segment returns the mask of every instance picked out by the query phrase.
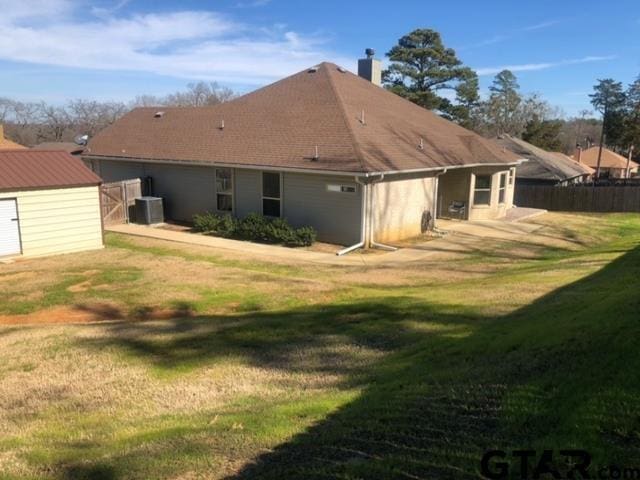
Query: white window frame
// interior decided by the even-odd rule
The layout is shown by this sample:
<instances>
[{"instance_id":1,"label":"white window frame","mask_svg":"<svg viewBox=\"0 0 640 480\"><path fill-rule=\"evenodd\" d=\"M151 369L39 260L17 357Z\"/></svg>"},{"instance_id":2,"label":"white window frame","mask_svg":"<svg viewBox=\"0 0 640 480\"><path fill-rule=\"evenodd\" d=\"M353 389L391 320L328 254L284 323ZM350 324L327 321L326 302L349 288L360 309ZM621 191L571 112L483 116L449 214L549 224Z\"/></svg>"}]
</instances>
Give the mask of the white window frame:
<instances>
[{"instance_id":1,"label":"white window frame","mask_svg":"<svg viewBox=\"0 0 640 480\"><path fill-rule=\"evenodd\" d=\"M283 172L265 171L261 171L260 175L261 185L261 212L263 216L268 216L264 214L264 200L275 200L279 201L280 208L279 211L279 217L269 217L272 218L283 218ZM280 196L279 198L264 196L264 173L271 174L275 174L279 175L279 184L280 190L279 192Z\"/></svg>"},{"instance_id":2,"label":"white window frame","mask_svg":"<svg viewBox=\"0 0 640 480\"><path fill-rule=\"evenodd\" d=\"M215 207L217 212L235 214L235 190L234 186L235 182L235 173L233 168L225 167L215 167L214 170L214 179L215 201ZM217 175L218 170L229 170L231 173L230 179L231 187L231 193L223 192L218 192L217 185L218 176ZM226 195L231 196L231 204L232 208L230 212L226 210L218 210L218 195Z\"/></svg>"},{"instance_id":3,"label":"white window frame","mask_svg":"<svg viewBox=\"0 0 640 480\"><path fill-rule=\"evenodd\" d=\"M502 205L506 204L507 196L507 190L509 178L509 172L503 172L499 174L498 185L498 204ZM502 180L504 178L504 187L501 186ZM502 200L500 199L501 195L503 196Z\"/></svg>"},{"instance_id":4,"label":"white window frame","mask_svg":"<svg viewBox=\"0 0 640 480\"><path fill-rule=\"evenodd\" d=\"M513 186L514 184L516 173L516 168L511 167L509 171L509 178L508 185Z\"/></svg>"},{"instance_id":5,"label":"white window frame","mask_svg":"<svg viewBox=\"0 0 640 480\"><path fill-rule=\"evenodd\" d=\"M349 183L349 184L326 184L326 190L331 193L337 193L342 194L353 195L357 193L357 185ZM346 191L346 189L353 189L353 191Z\"/></svg>"},{"instance_id":6,"label":"white window frame","mask_svg":"<svg viewBox=\"0 0 640 480\"><path fill-rule=\"evenodd\" d=\"M484 207L491 206L492 195L493 183L493 175L489 174L474 174L474 186L472 194L473 202L473 206L479 206ZM476 191L489 192L489 197L487 203L476 203ZM478 177L487 177L490 179L489 188L477 188L477 181Z\"/></svg>"}]
</instances>

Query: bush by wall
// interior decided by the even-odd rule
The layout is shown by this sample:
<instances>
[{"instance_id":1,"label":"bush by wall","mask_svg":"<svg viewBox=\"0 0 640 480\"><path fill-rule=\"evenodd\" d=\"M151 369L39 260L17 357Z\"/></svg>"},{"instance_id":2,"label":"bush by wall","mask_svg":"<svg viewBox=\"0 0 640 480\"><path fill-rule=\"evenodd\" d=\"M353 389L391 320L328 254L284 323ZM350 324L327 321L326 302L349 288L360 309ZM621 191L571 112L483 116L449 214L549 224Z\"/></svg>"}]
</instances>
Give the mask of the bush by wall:
<instances>
[{"instance_id":1,"label":"bush by wall","mask_svg":"<svg viewBox=\"0 0 640 480\"><path fill-rule=\"evenodd\" d=\"M253 213L242 219L237 219L228 214L220 215L208 212L193 217L195 231L230 238L234 238L266 243L281 244L289 246L310 246L316 241L316 231L311 227L294 228L285 220L280 218L272 219Z\"/></svg>"}]
</instances>

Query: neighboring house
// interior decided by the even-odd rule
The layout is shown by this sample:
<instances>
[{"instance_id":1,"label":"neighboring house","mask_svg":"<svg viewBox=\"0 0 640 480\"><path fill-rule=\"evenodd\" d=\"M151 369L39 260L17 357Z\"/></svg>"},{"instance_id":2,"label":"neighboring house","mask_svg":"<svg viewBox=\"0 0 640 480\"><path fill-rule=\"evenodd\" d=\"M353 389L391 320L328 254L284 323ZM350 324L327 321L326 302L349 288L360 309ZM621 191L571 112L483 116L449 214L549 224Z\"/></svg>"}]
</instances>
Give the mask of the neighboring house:
<instances>
[{"instance_id":1,"label":"neighboring house","mask_svg":"<svg viewBox=\"0 0 640 480\"><path fill-rule=\"evenodd\" d=\"M550 152L535 146L523 140L504 134L496 138L496 142L519 157L529 160L517 167L517 185L548 185L563 186L581 183L588 181L593 173L593 169L583 164L578 163L569 157L559 152Z\"/></svg>"},{"instance_id":2,"label":"neighboring house","mask_svg":"<svg viewBox=\"0 0 640 480\"><path fill-rule=\"evenodd\" d=\"M26 149L24 150L0 151L0 257L15 256L38 256L101 248L103 244L99 186L102 180L87 168L81 160L61 151L37 151Z\"/></svg>"},{"instance_id":3,"label":"neighboring house","mask_svg":"<svg viewBox=\"0 0 640 480\"><path fill-rule=\"evenodd\" d=\"M5 150L27 149L28 148L5 138L4 133L4 129L2 124L0 124L0 151Z\"/></svg>"},{"instance_id":4,"label":"neighboring house","mask_svg":"<svg viewBox=\"0 0 640 480\"><path fill-rule=\"evenodd\" d=\"M83 145L79 145L73 142L43 142L32 147L33 149L38 150L60 151L64 151L72 155L79 155L83 153L85 146Z\"/></svg>"},{"instance_id":5,"label":"neighboring house","mask_svg":"<svg viewBox=\"0 0 640 480\"><path fill-rule=\"evenodd\" d=\"M603 147L600 168L600 177L619 178L627 178L638 174L639 164L633 161L629 162L627 158ZM588 166L595 170L597 167L599 152L599 146L594 146L584 150L578 148L572 158L580 163ZM628 166L629 172L626 171Z\"/></svg>"},{"instance_id":6,"label":"neighboring house","mask_svg":"<svg viewBox=\"0 0 640 480\"><path fill-rule=\"evenodd\" d=\"M188 108L136 108L91 139L82 158L107 182L149 176L153 194L165 199L165 213L169 219L190 221L195 213L226 212L241 218L254 211L272 217L285 217L293 226L311 225L318 231L319 240L356 247L420 235L439 212L446 214L454 201L464 206L454 214L468 219L499 218L512 206L513 184L518 157L479 136L380 87L378 61L369 57L360 63L372 74L367 81L332 63L323 63L229 102L210 107Z\"/></svg>"}]
</instances>

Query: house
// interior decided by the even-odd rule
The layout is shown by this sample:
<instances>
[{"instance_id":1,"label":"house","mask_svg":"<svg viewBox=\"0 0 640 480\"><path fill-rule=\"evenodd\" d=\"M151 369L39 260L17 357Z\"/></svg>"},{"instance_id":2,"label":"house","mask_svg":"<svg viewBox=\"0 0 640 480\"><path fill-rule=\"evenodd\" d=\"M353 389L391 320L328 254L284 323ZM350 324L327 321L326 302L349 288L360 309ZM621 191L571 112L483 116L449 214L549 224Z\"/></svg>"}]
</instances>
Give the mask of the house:
<instances>
[{"instance_id":1,"label":"house","mask_svg":"<svg viewBox=\"0 0 640 480\"><path fill-rule=\"evenodd\" d=\"M80 145L73 142L43 142L32 147L33 149L40 150L57 150L64 151L72 155L81 155L85 149L85 145Z\"/></svg>"},{"instance_id":2,"label":"house","mask_svg":"<svg viewBox=\"0 0 640 480\"><path fill-rule=\"evenodd\" d=\"M231 101L214 106L194 108L136 108L91 139L82 158L107 182L147 176L153 194L164 198L167 218L189 222L195 213L226 212L242 218L252 212L286 219L294 226L312 225L317 231L319 240L356 247L421 235L438 214L447 215L452 205L456 216L467 219L500 218L512 205L515 168L520 158L489 141L380 87L379 61L369 57L359 63L366 80L332 63L322 63Z\"/></svg>"},{"instance_id":3,"label":"house","mask_svg":"<svg viewBox=\"0 0 640 480\"><path fill-rule=\"evenodd\" d=\"M0 151L5 150L26 149L27 147L23 146L8 139L4 135L4 128L2 124L0 124Z\"/></svg>"},{"instance_id":4,"label":"house","mask_svg":"<svg viewBox=\"0 0 640 480\"><path fill-rule=\"evenodd\" d=\"M593 173L593 169L583 164L578 163L569 157L559 152L549 152L518 138L503 133L495 139L498 144L520 157L526 158L528 161L517 167L517 185L546 185L563 186L581 183L588 181Z\"/></svg>"},{"instance_id":5,"label":"house","mask_svg":"<svg viewBox=\"0 0 640 480\"><path fill-rule=\"evenodd\" d=\"M638 174L639 164L620 155L606 148L603 148L600 165L600 178L627 178ZM572 157L580 163L588 166L595 170L597 168L599 152L599 146L594 146L584 150L577 148L576 152ZM627 173L627 167L629 170Z\"/></svg>"},{"instance_id":6,"label":"house","mask_svg":"<svg viewBox=\"0 0 640 480\"><path fill-rule=\"evenodd\" d=\"M99 192L100 178L83 165L81 160L61 151L39 151L26 149L0 151L0 257L10 257L22 255L28 257L71 252L101 248L103 244Z\"/></svg>"}]
</instances>

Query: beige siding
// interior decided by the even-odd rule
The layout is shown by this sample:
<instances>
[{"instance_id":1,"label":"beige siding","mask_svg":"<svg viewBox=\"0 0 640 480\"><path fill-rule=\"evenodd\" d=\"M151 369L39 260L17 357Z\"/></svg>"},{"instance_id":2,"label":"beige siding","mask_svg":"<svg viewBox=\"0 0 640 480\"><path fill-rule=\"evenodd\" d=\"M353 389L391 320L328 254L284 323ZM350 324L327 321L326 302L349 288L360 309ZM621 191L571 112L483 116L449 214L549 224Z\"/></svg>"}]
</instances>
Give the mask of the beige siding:
<instances>
[{"instance_id":1,"label":"beige siding","mask_svg":"<svg viewBox=\"0 0 640 480\"><path fill-rule=\"evenodd\" d=\"M389 242L414 237L423 233L423 218L427 212L432 214L434 205L435 185L435 177L401 176L386 177L385 181L373 185L372 213L373 227L373 240L377 242Z\"/></svg>"},{"instance_id":2,"label":"beige siding","mask_svg":"<svg viewBox=\"0 0 640 480\"><path fill-rule=\"evenodd\" d=\"M0 198L17 198L17 203L23 256L39 256L102 248L102 231L99 200L99 186L73 188L9 192L0 193Z\"/></svg>"},{"instance_id":3,"label":"beige siding","mask_svg":"<svg viewBox=\"0 0 640 480\"><path fill-rule=\"evenodd\" d=\"M471 208L469 212L469 220L481 220L496 219L504 217L509 209L513 207L513 202L515 182L515 171L503 168L498 169L485 167L472 170L470 191L470 202ZM473 205L473 193L475 185L475 179L476 175L491 175L492 179L491 184L491 199L489 205ZM513 172L514 180L510 185L507 177L507 183L504 203L499 203L499 190L500 174Z\"/></svg>"},{"instance_id":4,"label":"beige siding","mask_svg":"<svg viewBox=\"0 0 640 480\"><path fill-rule=\"evenodd\" d=\"M467 207L466 220L484 220L504 217L509 209L513 207L513 202L515 182L515 170L507 167L478 167L476 168L452 169L439 178L438 194L439 198L438 217L446 218L450 216L448 209L452 202L464 202ZM474 192L476 175L491 175L491 192L489 205L474 205ZM505 199L504 203L499 203L499 188L500 176L503 172L512 175L513 180L510 184L508 176L505 194Z\"/></svg>"}]
</instances>

